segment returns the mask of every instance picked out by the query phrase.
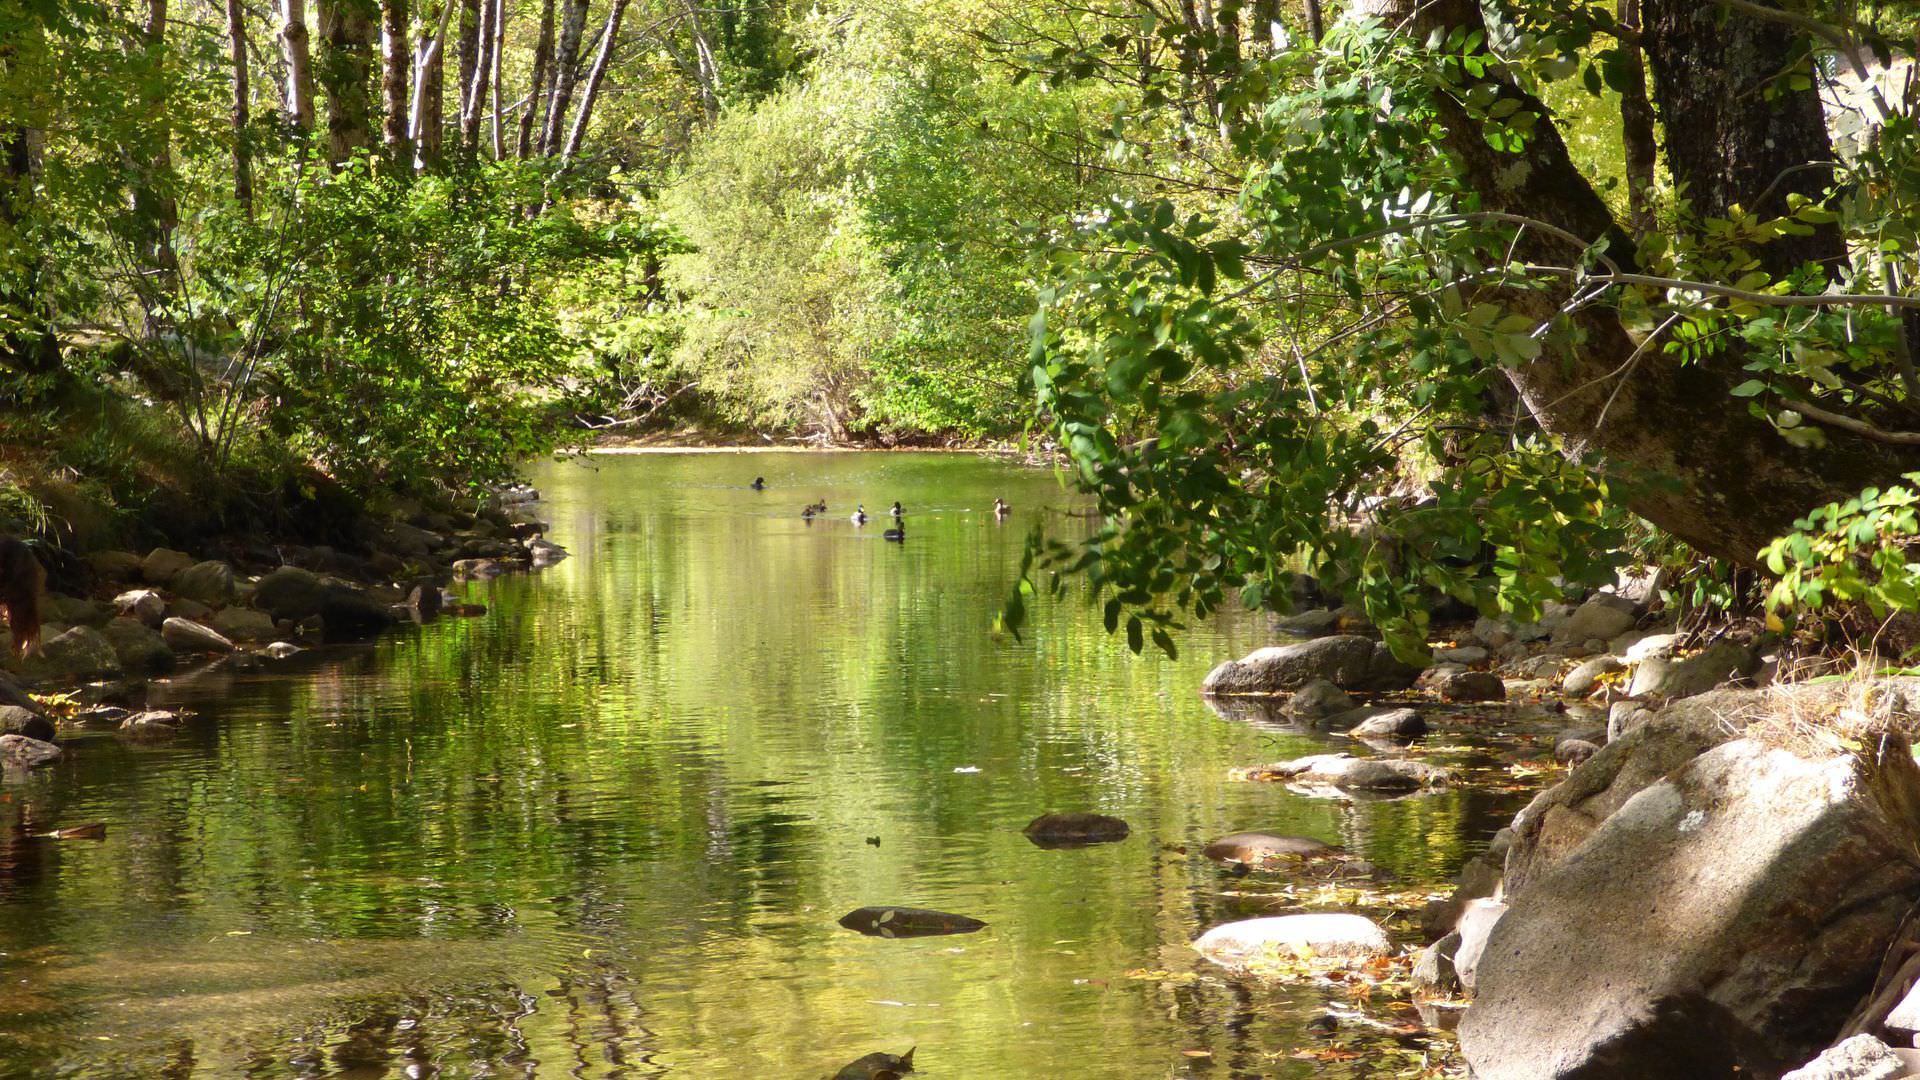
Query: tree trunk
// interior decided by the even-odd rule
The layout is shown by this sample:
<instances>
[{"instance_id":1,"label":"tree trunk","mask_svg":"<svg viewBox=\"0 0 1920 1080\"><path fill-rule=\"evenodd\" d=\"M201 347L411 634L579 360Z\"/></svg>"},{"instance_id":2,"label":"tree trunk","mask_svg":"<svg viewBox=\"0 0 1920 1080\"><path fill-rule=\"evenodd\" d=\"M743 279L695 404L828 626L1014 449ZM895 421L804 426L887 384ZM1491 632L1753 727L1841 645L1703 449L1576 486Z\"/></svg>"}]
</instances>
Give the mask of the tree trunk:
<instances>
[{"instance_id":1,"label":"tree trunk","mask_svg":"<svg viewBox=\"0 0 1920 1080\"><path fill-rule=\"evenodd\" d=\"M1654 228L1653 200L1657 163L1654 116L1648 95L1644 56L1638 41L1622 41L1619 47L1623 60L1625 83L1621 89L1622 135L1626 178L1629 190L1630 226L1637 241ZM1641 27L1640 0L1618 0L1618 23L1627 29L1638 31Z\"/></svg>"},{"instance_id":2,"label":"tree trunk","mask_svg":"<svg viewBox=\"0 0 1920 1080\"><path fill-rule=\"evenodd\" d=\"M1655 80L1654 91L1667 132L1666 163L1698 215L1723 218L1734 204L1766 217L1785 214L1788 194L1798 193L1818 201L1834 177L1825 163L1835 159L1817 91L1783 89L1779 81L1800 37L1792 27L1695 0L1641 0L1642 37ZM1817 225L1811 236L1782 236L1757 251L1763 269L1778 277L1809 260L1833 269L1846 265L1844 243L1838 224Z\"/></svg>"},{"instance_id":3,"label":"tree trunk","mask_svg":"<svg viewBox=\"0 0 1920 1080\"><path fill-rule=\"evenodd\" d=\"M413 155L410 131L411 110L408 90L409 70L412 60L409 38L409 16L407 0L381 0L383 141L390 160L403 175L411 172Z\"/></svg>"},{"instance_id":4,"label":"tree trunk","mask_svg":"<svg viewBox=\"0 0 1920 1080\"><path fill-rule=\"evenodd\" d=\"M480 144L481 126L493 64L492 48L496 38L492 23L495 6L492 0L481 0L477 16L474 63L462 95L461 124L463 149L471 156L477 157Z\"/></svg>"},{"instance_id":5,"label":"tree trunk","mask_svg":"<svg viewBox=\"0 0 1920 1080\"><path fill-rule=\"evenodd\" d=\"M492 59L491 84L491 109L490 138L493 158L497 161L504 158L503 123L501 93L505 39L504 27L506 15L505 0L492 0L493 6L492 26L494 31L490 49Z\"/></svg>"},{"instance_id":6,"label":"tree trunk","mask_svg":"<svg viewBox=\"0 0 1920 1080\"><path fill-rule=\"evenodd\" d=\"M1731 352L1684 365L1649 355L1624 372L1636 346L1616 309L1594 304L1574 314L1574 344L1545 350L1539 359L1504 370L1539 424L1559 437L1572 457L1595 451L1604 457L1611 485L1633 511L1705 553L1753 565L1758 551L1810 509L1920 467L1920 449L1884 447L1832 429L1829 447L1814 451L1789 445L1764 419L1755 418L1728 391L1748 374ZM1492 69L1475 82L1541 117L1523 158L1488 146L1477 117L1445 94L1437 97L1447 148L1484 208L1530 216L1590 241L1607 238L1607 255L1627 270L1635 266L1635 246L1572 160L1545 106ZM1485 32L1475 0L1357 0L1355 10L1403 27L1415 41L1455 26ZM1688 108L1678 112L1703 126L1698 132L1668 121L1668 148L1699 146L1724 133L1734 148L1753 149L1754 136L1731 119ZM1567 264L1579 252L1538 230L1527 230L1516 247L1520 261ZM1553 318L1569 297L1564 290L1508 292L1500 297L1513 309L1542 320ZM1755 115L1750 104L1719 93L1698 95L1766 127L1778 122ZM1777 71L1783 55L1748 52L1744 60ZM1736 73L1703 71L1706 86L1732 85Z\"/></svg>"},{"instance_id":7,"label":"tree trunk","mask_svg":"<svg viewBox=\"0 0 1920 1080\"><path fill-rule=\"evenodd\" d=\"M1317 43L1321 41L1325 34L1325 24L1320 0L1306 0L1305 11L1308 35L1313 42Z\"/></svg>"},{"instance_id":8,"label":"tree trunk","mask_svg":"<svg viewBox=\"0 0 1920 1080\"><path fill-rule=\"evenodd\" d=\"M541 17L532 65L529 98L526 110L521 116L516 157L523 161L531 155L533 147L533 133L539 108L547 90L550 60L554 45L554 28L555 0L543 0Z\"/></svg>"},{"instance_id":9,"label":"tree trunk","mask_svg":"<svg viewBox=\"0 0 1920 1080\"><path fill-rule=\"evenodd\" d=\"M247 46L243 11L240 0L226 0L226 16L229 41L233 99L230 116L234 139L233 155L234 195L246 218L251 221L253 214L251 147L248 131L250 121L249 78L246 50Z\"/></svg>"},{"instance_id":10,"label":"tree trunk","mask_svg":"<svg viewBox=\"0 0 1920 1080\"><path fill-rule=\"evenodd\" d=\"M459 137L464 137L467 127L471 94L475 78L475 70L479 63L481 0L460 0L460 21L456 50L458 82L455 87L454 118ZM457 152L465 154L469 148L461 146Z\"/></svg>"},{"instance_id":11,"label":"tree trunk","mask_svg":"<svg viewBox=\"0 0 1920 1080\"><path fill-rule=\"evenodd\" d=\"M178 223L177 203L170 190L172 182L170 104L167 83L166 35L169 19L169 0L147 0L147 17L136 44L141 53L140 101L144 114L151 119L145 130L146 141L126 148L136 176L132 194L133 219L140 239L141 257L145 266L171 273L178 268L171 236Z\"/></svg>"},{"instance_id":12,"label":"tree trunk","mask_svg":"<svg viewBox=\"0 0 1920 1080\"><path fill-rule=\"evenodd\" d=\"M609 61L625 10L630 0L613 0L603 32L598 50L581 95L581 101L569 133L561 158L563 167L577 154L589 121Z\"/></svg>"},{"instance_id":13,"label":"tree trunk","mask_svg":"<svg viewBox=\"0 0 1920 1080\"><path fill-rule=\"evenodd\" d=\"M312 132L315 120L313 89L305 0L282 0L281 7L283 22L281 33L282 48L288 73L286 99L293 123L303 131Z\"/></svg>"},{"instance_id":14,"label":"tree trunk","mask_svg":"<svg viewBox=\"0 0 1920 1080\"><path fill-rule=\"evenodd\" d=\"M409 130L416 149L420 166L423 170L437 171L443 163L443 67L444 47L454 0L443 0L435 31L421 37L415 69Z\"/></svg>"},{"instance_id":15,"label":"tree trunk","mask_svg":"<svg viewBox=\"0 0 1920 1080\"><path fill-rule=\"evenodd\" d=\"M350 159L356 152L370 149L373 144L371 82L376 14L373 0L320 0L319 8L322 55L318 77L329 105L328 126L330 160L337 165Z\"/></svg>"},{"instance_id":16,"label":"tree trunk","mask_svg":"<svg viewBox=\"0 0 1920 1080\"><path fill-rule=\"evenodd\" d=\"M566 0L554 61L555 67L553 89L541 142L542 153L552 157L561 150L565 121L578 72L579 55L588 7L588 0Z\"/></svg>"}]
</instances>

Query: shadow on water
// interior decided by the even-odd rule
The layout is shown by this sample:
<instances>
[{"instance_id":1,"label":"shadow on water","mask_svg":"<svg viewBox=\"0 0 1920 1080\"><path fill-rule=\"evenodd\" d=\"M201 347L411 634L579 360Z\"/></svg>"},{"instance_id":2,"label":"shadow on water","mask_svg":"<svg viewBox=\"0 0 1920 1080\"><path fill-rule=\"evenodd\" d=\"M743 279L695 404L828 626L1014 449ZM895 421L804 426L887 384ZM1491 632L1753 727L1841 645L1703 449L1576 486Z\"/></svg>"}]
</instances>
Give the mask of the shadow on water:
<instances>
[{"instance_id":1,"label":"shadow on water","mask_svg":"<svg viewBox=\"0 0 1920 1080\"><path fill-rule=\"evenodd\" d=\"M1321 992L1245 983L1199 963L1187 942L1218 920L1274 910L1278 894L1199 857L1209 839L1250 828L1325 840L1416 883L1444 879L1513 811L1522 794L1461 789L1387 804L1302 797L1277 786L1229 782L1228 767L1317 751L1326 737L1210 710L1193 691L1209 664L1268 641L1257 619L1226 620L1186 635L1180 661L1131 657L1084 602L1044 605L1020 644L990 633L1029 525L1086 528L1050 472L953 454L636 456L541 468L542 515L574 556L543 575L468 586L487 617L443 620L360 649L322 649L260 674L214 669L156 687L153 702L197 713L177 737L152 743L89 735L59 768L0 781L0 1074L27 1076L824 1076L877 1047L914 1047L927 1077L1310 1076L1325 1066L1291 1058L1326 1003ZM842 913L873 906L949 911L987 924L963 936L862 936L835 925ZM1131 825L1124 840L1064 851L1038 848L1020 830L1046 811L1106 813ZM913 542L892 545L844 515L899 500L912 510ZM107 824L105 841L57 843L29 834L92 820ZM820 499L834 509L810 523L800 510Z\"/></svg>"}]
</instances>

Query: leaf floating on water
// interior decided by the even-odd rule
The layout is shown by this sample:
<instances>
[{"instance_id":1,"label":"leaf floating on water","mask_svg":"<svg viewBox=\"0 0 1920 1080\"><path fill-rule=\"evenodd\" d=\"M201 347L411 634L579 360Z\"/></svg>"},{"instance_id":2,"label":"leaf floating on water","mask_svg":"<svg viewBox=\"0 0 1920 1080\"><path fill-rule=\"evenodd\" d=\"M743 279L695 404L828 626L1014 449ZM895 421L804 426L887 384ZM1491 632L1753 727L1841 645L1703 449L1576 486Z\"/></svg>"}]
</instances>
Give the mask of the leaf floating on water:
<instances>
[{"instance_id":1,"label":"leaf floating on water","mask_svg":"<svg viewBox=\"0 0 1920 1080\"><path fill-rule=\"evenodd\" d=\"M1207 1058L1211 1058L1213 1055L1211 1051L1195 1049L1189 1049L1181 1051L1183 1056L1196 1059Z\"/></svg>"}]
</instances>

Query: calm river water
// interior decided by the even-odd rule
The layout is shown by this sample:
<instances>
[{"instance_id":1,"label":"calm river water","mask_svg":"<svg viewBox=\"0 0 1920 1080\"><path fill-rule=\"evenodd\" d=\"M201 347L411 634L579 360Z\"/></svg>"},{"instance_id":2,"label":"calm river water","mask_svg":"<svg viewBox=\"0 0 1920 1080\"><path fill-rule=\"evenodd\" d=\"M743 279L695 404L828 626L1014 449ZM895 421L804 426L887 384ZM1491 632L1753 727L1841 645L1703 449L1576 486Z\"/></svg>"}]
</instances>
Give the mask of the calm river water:
<instances>
[{"instance_id":1,"label":"calm river water","mask_svg":"<svg viewBox=\"0 0 1920 1080\"><path fill-rule=\"evenodd\" d=\"M1208 666L1269 640L1259 620L1243 616L1181 634L1182 658L1132 657L1081 599L1039 604L1023 643L990 630L1032 524L1066 535L1085 525L1051 472L959 455L798 453L611 456L536 469L552 536L575 556L549 572L468 587L490 615L438 623L362 648L311 652L298 674L184 676L158 691L155 703L196 709L189 731L167 743L76 738L68 763L0 786L0 1074L39 1077L824 1077L866 1052L912 1047L929 1080L1308 1076L1327 1068L1289 1055L1324 1042L1305 1030L1321 994L1234 980L1197 960L1187 943L1211 924L1268 911L1267 902L1197 854L1216 835L1258 828L1339 842L1414 883L1442 879L1513 805L1469 791L1381 804L1302 799L1277 786L1228 783L1227 768L1314 750L1311 740L1217 717L1194 692ZM842 913L869 903L933 907L986 920L980 934L907 940L870 939L835 925ZM1132 823L1126 842L1079 850L1041 851L1019 829L1046 810L1099 810ZM26 831L105 821L104 842L33 840ZM906 503L908 543L882 542L886 506ZM846 517L859 501L879 519L859 530ZM798 510L819 497L830 511L809 526ZM1015 507L1005 523L987 511L997 494Z\"/></svg>"}]
</instances>

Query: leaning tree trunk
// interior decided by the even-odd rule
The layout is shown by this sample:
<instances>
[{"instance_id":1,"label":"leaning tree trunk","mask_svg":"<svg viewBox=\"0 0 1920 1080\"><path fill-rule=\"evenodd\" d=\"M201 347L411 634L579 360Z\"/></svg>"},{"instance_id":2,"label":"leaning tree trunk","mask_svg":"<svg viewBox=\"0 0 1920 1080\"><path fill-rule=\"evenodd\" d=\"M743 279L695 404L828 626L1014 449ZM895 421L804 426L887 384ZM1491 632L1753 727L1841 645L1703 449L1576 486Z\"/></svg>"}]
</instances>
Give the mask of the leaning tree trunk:
<instances>
[{"instance_id":1,"label":"leaning tree trunk","mask_svg":"<svg viewBox=\"0 0 1920 1080\"><path fill-rule=\"evenodd\" d=\"M287 71L286 103L294 124L304 131L310 132L314 126L315 118L312 75L305 0L282 0L281 8L283 20L281 32L282 49Z\"/></svg>"},{"instance_id":2,"label":"leaning tree trunk","mask_svg":"<svg viewBox=\"0 0 1920 1080\"><path fill-rule=\"evenodd\" d=\"M590 120L592 111L610 59L623 16L630 0L614 0L605 25L597 53L581 95L581 101L572 125L561 158L563 168L578 152Z\"/></svg>"},{"instance_id":3,"label":"leaning tree trunk","mask_svg":"<svg viewBox=\"0 0 1920 1080\"><path fill-rule=\"evenodd\" d=\"M413 151L409 128L411 113L408 90L409 70L412 60L409 42L409 16L407 0L381 0L383 142L390 160L401 175L411 174Z\"/></svg>"},{"instance_id":4,"label":"leaning tree trunk","mask_svg":"<svg viewBox=\"0 0 1920 1080\"><path fill-rule=\"evenodd\" d=\"M588 7L588 0L566 0L556 52L553 89L541 142L541 152L551 157L561 150L565 122L578 73L579 57Z\"/></svg>"},{"instance_id":5,"label":"leaning tree trunk","mask_svg":"<svg viewBox=\"0 0 1920 1080\"><path fill-rule=\"evenodd\" d=\"M1591 304L1575 314L1571 344L1551 345L1538 359L1503 371L1540 425L1560 438L1571 456L1597 451L1606 461L1612 485L1633 511L1705 553L1752 565L1759 550L1810 509L1920 467L1920 449L1871 443L1834 429L1829 447L1817 451L1794 447L1728 393L1747 373L1732 351L1684 365L1650 355L1629 366L1636 344L1617 309ZM1538 219L1589 241L1608 240L1607 255L1627 270L1635 267L1635 245L1573 162L1546 106L1492 68L1471 83L1540 117L1523 157L1489 146L1476 115L1445 94L1437 95L1445 146L1483 207ZM1805 134L1757 114L1753 104L1723 93L1699 95L1719 111L1697 104L1668 117L1668 150L1720 141L1733 153L1760 150L1765 137L1741 126L1750 122L1770 131ZM1417 41L1455 27L1486 32L1475 0L1357 0L1355 10L1401 27ZM1786 43L1735 24L1725 33L1749 46L1738 50L1709 47L1708 57L1777 72L1784 63ZM1581 254L1569 245L1530 228L1519 239L1515 256L1522 262L1569 264ZM1564 289L1505 293L1509 307L1543 321L1554 318L1570 297ZM1752 78L1747 72L1721 70L1702 60L1693 69L1701 86L1740 86ZM1761 192L1709 178L1732 201L1750 202ZM1784 51L1769 55L1753 47L1760 40L1776 40ZM1804 112L1806 102L1782 102L1780 106ZM1757 178L1736 162L1740 176Z\"/></svg>"},{"instance_id":6,"label":"leaning tree trunk","mask_svg":"<svg viewBox=\"0 0 1920 1080\"><path fill-rule=\"evenodd\" d=\"M253 214L251 146L248 131L250 121L249 78L246 50L247 44L241 0L226 0L226 12L232 79L232 103L230 117L234 140L233 155L234 195L246 218L251 221Z\"/></svg>"},{"instance_id":7,"label":"leaning tree trunk","mask_svg":"<svg viewBox=\"0 0 1920 1080\"><path fill-rule=\"evenodd\" d=\"M329 153L336 166L350 159L357 152L370 149L373 144L371 82L376 14L373 0L321 0L319 7L322 58L319 67L319 79L328 102Z\"/></svg>"},{"instance_id":8,"label":"leaning tree trunk","mask_svg":"<svg viewBox=\"0 0 1920 1080\"><path fill-rule=\"evenodd\" d=\"M521 117L516 155L518 159L525 160L531 155L537 115L548 84L548 69L554 44L554 28L555 0L543 0L542 10L532 66L528 104Z\"/></svg>"},{"instance_id":9,"label":"leaning tree trunk","mask_svg":"<svg viewBox=\"0 0 1920 1080\"><path fill-rule=\"evenodd\" d=\"M1800 41L1794 29L1784 23L1760 19L1701 0L1641 0L1642 38L1655 80L1655 93L1667 133L1666 157L1669 168L1699 216L1724 217L1735 204L1765 217L1784 215L1789 194L1801 194L1818 202L1833 180L1834 153L1817 91L1786 89L1782 76ZM1781 236L1757 252L1763 268L1778 278L1807 260L1834 269L1845 266L1846 252L1838 224L1822 224L1806 236Z\"/></svg>"}]
</instances>

